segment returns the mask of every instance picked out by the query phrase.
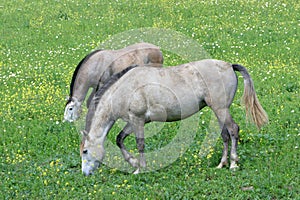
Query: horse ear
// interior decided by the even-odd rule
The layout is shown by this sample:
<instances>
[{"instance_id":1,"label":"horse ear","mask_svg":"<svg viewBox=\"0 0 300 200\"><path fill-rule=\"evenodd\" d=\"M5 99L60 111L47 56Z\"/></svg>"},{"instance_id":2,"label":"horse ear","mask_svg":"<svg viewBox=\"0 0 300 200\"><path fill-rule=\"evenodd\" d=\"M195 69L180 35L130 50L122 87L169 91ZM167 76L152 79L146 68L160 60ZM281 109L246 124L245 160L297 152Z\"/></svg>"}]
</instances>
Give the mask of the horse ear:
<instances>
[{"instance_id":1,"label":"horse ear","mask_svg":"<svg viewBox=\"0 0 300 200\"><path fill-rule=\"evenodd\" d=\"M80 146L80 156L82 156L82 154L84 146L84 141L81 141Z\"/></svg>"}]
</instances>

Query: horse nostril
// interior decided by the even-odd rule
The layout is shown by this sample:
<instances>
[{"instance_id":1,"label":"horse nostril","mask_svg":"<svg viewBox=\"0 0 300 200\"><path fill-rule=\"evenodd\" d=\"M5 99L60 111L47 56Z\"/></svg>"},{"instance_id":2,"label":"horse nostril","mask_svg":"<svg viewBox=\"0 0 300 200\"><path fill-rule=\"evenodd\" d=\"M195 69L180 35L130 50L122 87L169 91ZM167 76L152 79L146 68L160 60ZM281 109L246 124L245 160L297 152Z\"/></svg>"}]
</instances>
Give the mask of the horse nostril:
<instances>
[{"instance_id":1,"label":"horse nostril","mask_svg":"<svg viewBox=\"0 0 300 200\"><path fill-rule=\"evenodd\" d=\"M74 109L71 107L68 109L71 111Z\"/></svg>"}]
</instances>

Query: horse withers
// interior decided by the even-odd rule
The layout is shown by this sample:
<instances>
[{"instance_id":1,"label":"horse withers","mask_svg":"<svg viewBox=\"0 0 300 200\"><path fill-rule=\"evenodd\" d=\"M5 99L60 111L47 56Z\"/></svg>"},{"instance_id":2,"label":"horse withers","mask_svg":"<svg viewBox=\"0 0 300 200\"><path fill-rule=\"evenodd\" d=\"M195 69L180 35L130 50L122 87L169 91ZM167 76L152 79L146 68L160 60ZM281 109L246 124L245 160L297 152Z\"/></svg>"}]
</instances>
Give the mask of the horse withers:
<instances>
[{"instance_id":1,"label":"horse withers","mask_svg":"<svg viewBox=\"0 0 300 200\"><path fill-rule=\"evenodd\" d=\"M206 59L173 67L163 68L135 67L122 71L116 79L117 79L102 87L107 89L100 90L96 93L91 104L94 108L89 110L88 115L92 116L89 130L83 135L81 148L82 166L82 172L86 175L92 174L96 168L100 166L105 154L104 143L106 136L117 119L121 119L128 123L117 137L117 143L126 161L136 168L135 173L139 173L140 168L146 167L146 162L144 154L144 124L153 121L169 122L184 119L194 114L206 106L210 107L217 117L219 124L224 145L222 157L218 169L227 164L228 150L228 145L230 138L232 144L230 154L230 169L236 168L238 160L237 150L239 134L239 126L235 123L230 114L229 109L235 95L237 88L238 80L234 71L240 72L244 79L244 93L243 98L246 109L255 124L259 128L268 121L267 115L258 100L254 88L253 82L245 67L237 64L232 64L222 61L210 59ZM139 159L134 158L126 149L123 143L124 139L134 131L136 137L137 147L140 155Z\"/></svg>"},{"instance_id":2,"label":"horse withers","mask_svg":"<svg viewBox=\"0 0 300 200\"><path fill-rule=\"evenodd\" d=\"M94 51L81 60L81 61L77 66L73 74L72 80L70 84L70 93L65 107L64 118L65 121L69 121L71 122L77 120L80 116L81 110L81 106L86 97L89 88L94 88L88 99L87 104L87 108L97 88L100 88L112 75L121 71L129 66L133 64L145 65L153 67L162 67L163 61L163 57L162 53L158 47L152 44L146 43L136 43L138 44L131 45L125 48L117 50L98 50Z\"/></svg>"}]
</instances>

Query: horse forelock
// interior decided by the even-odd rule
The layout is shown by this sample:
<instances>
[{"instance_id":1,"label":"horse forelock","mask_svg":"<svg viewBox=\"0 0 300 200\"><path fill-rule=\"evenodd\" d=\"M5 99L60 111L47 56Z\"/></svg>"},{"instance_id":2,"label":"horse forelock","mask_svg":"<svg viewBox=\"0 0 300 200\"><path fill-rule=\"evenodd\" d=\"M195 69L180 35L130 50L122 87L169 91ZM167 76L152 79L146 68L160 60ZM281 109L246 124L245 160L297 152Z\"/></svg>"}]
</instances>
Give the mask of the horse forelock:
<instances>
[{"instance_id":1,"label":"horse forelock","mask_svg":"<svg viewBox=\"0 0 300 200\"><path fill-rule=\"evenodd\" d=\"M93 51L84 57L78 64L75 69L73 73L72 79L70 85L70 93L69 95L70 97L67 103L67 104L71 101L70 99L72 98L73 94L73 90L76 80L77 76L82 65L87 62L88 59L89 61L89 58L98 52L103 50L104 49L100 49Z\"/></svg>"}]
</instances>

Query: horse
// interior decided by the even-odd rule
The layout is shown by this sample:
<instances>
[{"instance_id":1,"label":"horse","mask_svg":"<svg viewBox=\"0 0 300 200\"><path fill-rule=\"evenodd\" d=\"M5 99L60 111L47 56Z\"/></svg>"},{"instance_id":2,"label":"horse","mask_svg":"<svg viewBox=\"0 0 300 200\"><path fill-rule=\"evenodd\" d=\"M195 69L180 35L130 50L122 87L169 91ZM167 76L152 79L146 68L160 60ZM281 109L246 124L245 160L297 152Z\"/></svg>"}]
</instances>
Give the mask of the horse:
<instances>
[{"instance_id":1,"label":"horse","mask_svg":"<svg viewBox=\"0 0 300 200\"><path fill-rule=\"evenodd\" d=\"M162 67L163 61L163 57L162 53L158 47L152 44L146 43L136 43L138 44L131 45L125 48L117 50L96 50L92 52L83 58L77 66L74 72L70 85L70 90L69 97L65 106L64 121L68 121L71 122L76 120L80 117L81 111L81 106L87 95L89 88L93 88L93 90L89 97L87 101L87 107L89 107L90 102L96 90L102 86L112 75L123 70L125 68L133 64L137 64L142 65L148 64L148 66L157 67Z\"/></svg>"},{"instance_id":2,"label":"horse","mask_svg":"<svg viewBox=\"0 0 300 200\"><path fill-rule=\"evenodd\" d=\"M240 72L244 80L244 88L243 101L247 112L246 116L251 118L251 120L259 129L268 122L268 116L258 100L254 87L254 83L245 67L238 64L231 64L225 61L210 59L206 59L172 67L162 68L151 68L142 66L136 67L131 67L124 71L122 71L109 83L105 87L107 88L97 91L92 101L93 109L88 109L92 118L89 131L82 131L83 135L81 143L82 173L86 175L93 174L96 169L100 166L105 154L104 143L106 136L117 119L122 119L127 123L118 136L116 142L122 153L125 160L136 169L133 173L138 174L142 168L146 167L146 162L144 152L144 125L152 121L165 122L171 122L187 118L207 106L212 109L218 120L224 145L221 160L217 168L221 168L228 164L228 143L231 138L230 163L230 169L234 169L238 167L238 157L237 150L239 135L239 127L230 114L229 109L235 95L237 88L238 80L235 71ZM139 155L139 159L135 158L127 151L123 141L133 131L135 134Z\"/></svg>"}]
</instances>

